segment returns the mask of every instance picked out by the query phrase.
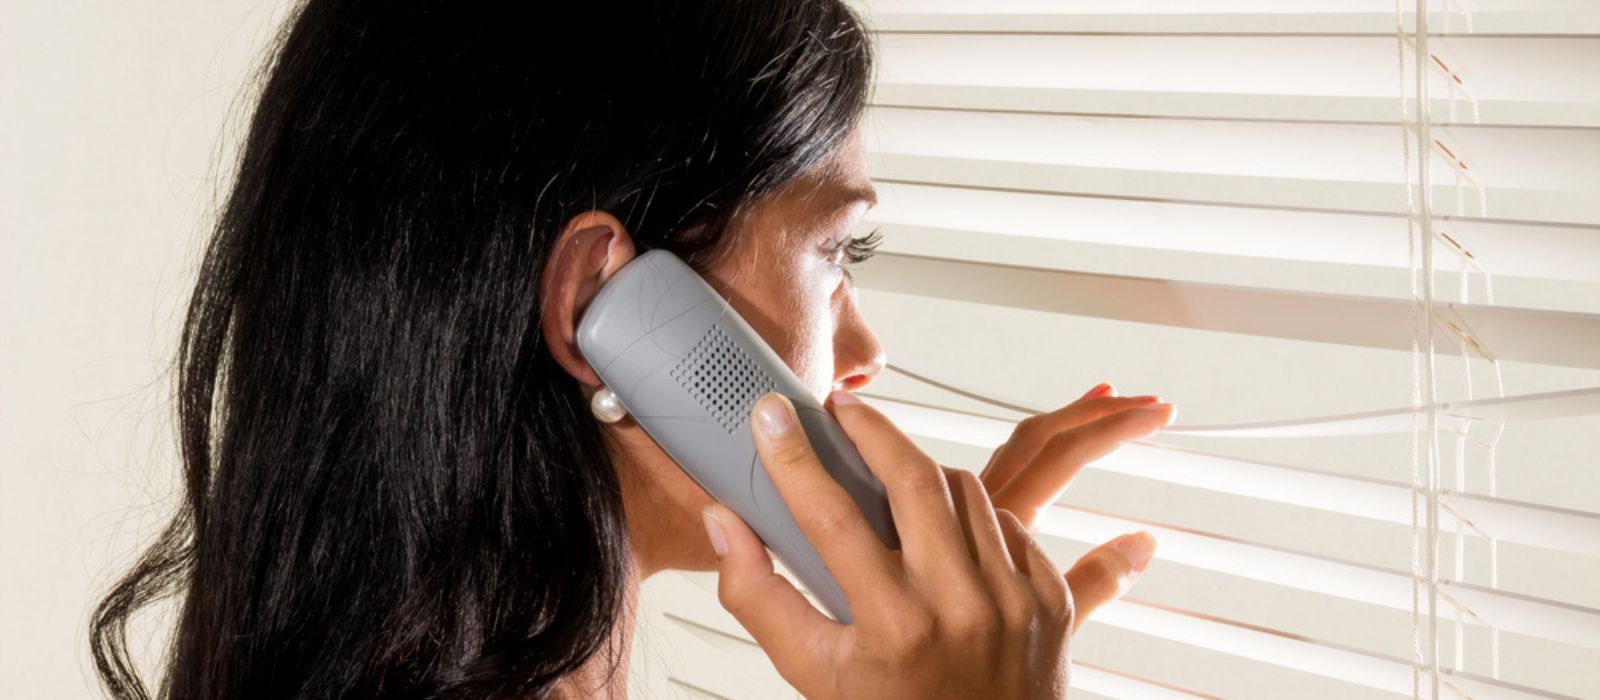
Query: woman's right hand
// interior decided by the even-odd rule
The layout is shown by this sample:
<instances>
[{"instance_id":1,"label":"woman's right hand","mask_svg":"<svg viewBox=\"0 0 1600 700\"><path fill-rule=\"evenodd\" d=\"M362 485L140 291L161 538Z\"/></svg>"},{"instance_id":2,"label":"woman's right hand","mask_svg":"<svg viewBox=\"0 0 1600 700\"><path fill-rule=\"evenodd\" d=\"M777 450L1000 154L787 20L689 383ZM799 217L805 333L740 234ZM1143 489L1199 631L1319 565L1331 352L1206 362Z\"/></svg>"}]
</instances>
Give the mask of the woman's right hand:
<instances>
[{"instance_id":1,"label":"woman's right hand","mask_svg":"<svg viewBox=\"0 0 1600 700\"><path fill-rule=\"evenodd\" d=\"M705 511L708 532L720 558L719 599L768 653L780 675L808 698L1056 698L1066 696L1069 640L1076 620L1125 591L1138 567L1104 544L1083 559L1122 564L1075 573L1070 585L1015 516L993 508L982 482L970 472L939 467L881 414L845 392L834 393L830 410L885 488L901 542L899 552L886 549L849 495L823 469L798 423L791 403L779 394L768 394L756 403L751 422L761 460L800 527L838 582L852 608L853 625L842 625L816 610L791 582L776 573L761 541L733 511L716 503Z\"/></svg>"}]
</instances>

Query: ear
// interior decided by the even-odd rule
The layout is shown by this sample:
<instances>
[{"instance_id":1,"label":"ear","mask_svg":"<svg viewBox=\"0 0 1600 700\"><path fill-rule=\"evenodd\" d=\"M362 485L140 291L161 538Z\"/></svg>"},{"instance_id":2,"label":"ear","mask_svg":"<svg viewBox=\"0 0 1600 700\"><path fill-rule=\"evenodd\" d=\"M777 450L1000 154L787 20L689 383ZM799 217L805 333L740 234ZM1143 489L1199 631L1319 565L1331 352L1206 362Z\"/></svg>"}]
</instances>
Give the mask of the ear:
<instances>
[{"instance_id":1,"label":"ear","mask_svg":"<svg viewBox=\"0 0 1600 700\"><path fill-rule=\"evenodd\" d=\"M606 212L590 210L571 219L553 246L544 266L540 282L540 311L541 329L546 345L557 363L581 383L590 387L600 387L598 375L579 353L575 339L579 319L604 282L635 257L635 248L629 234L618 219Z\"/></svg>"}]
</instances>

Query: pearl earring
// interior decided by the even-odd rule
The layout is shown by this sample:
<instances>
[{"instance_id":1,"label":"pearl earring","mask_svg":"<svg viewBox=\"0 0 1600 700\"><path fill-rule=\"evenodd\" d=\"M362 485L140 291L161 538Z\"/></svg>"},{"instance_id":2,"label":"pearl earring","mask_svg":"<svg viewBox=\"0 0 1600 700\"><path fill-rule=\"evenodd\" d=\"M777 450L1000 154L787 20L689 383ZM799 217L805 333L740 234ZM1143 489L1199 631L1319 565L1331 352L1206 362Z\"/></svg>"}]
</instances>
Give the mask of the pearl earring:
<instances>
[{"instance_id":1,"label":"pearl earring","mask_svg":"<svg viewBox=\"0 0 1600 700\"><path fill-rule=\"evenodd\" d=\"M627 412L615 395L607 387L602 387L592 396L590 404L592 412L597 419L605 423L614 423L621 420Z\"/></svg>"}]
</instances>

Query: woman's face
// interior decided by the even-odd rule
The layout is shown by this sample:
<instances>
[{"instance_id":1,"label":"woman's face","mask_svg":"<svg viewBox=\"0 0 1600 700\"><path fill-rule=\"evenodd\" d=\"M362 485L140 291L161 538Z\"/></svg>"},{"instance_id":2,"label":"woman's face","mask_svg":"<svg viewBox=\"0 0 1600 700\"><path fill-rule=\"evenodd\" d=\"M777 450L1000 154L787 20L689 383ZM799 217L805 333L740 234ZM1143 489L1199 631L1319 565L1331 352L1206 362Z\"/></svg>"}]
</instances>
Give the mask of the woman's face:
<instances>
[{"instance_id":1,"label":"woman's face","mask_svg":"<svg viewBox=\"0 0 1600 700\"><path fill-rule=\"evenodd\" d=\"M882 370L885 360L881 346L860 314L855 291L845 267L845 246L851 241L851 232L875 199L866 168L859 134L846 142L828 161L753 206L735 224L727 251L711 265L706 278L773 348L820 403L834 389L853 391L868 385Z\"/></svg>"}]
</instances>

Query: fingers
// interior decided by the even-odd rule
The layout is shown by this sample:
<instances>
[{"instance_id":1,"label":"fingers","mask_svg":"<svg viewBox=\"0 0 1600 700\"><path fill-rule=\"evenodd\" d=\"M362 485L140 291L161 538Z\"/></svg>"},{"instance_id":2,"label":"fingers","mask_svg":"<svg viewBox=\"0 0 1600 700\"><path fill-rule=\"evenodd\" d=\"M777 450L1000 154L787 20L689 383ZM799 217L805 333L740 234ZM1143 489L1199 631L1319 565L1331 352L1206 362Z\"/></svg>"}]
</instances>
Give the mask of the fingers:
<instances>
[{"instance_id":1,"label":"fingers","mask_svg":"<svg viewBox=\"0 0 1600 700\"><path fill-rule=\"evenodd\" d=\"M1152 396L1116 397L1108 384L1100 394L1094 390L1070 404L1055 411L1036 415L1019 421L1010 439L993 453L990 462L983 472L983 482L992 494L997 492L1022 470L1049 439L1060 432L1121 411L1159 403L1159 397Z\"/></svg>"},{"instance_id":2,"label":"fingers","mask_svg":"<svg viewBox=\"0 0 1600 700\"><path fill-rule=\"evenodd\" d=\"M978 581L978 570L969 551L944 473L939 466L878 411L845 392L835 392L831 401L832 413L874 474L884 484L906 561L913 570L936 573L952 585L960 586Z\"/></svg>"},{"instance_id":3,"label":"fingers","mask_svg":"<svg viewBox=\"0 0 1600 700\"><path fill-rule=\"evenodd\" d=\"M760 459L776 490L788 506L798 526L824 562L853 608L874 609L884 595L895 590L900 579L887 550L852 498L825 470L819 461L788 399L778 393L767 393L755 403L750 421L752 432Z\"/></svg>"},{"instance_id":4,"label":"fingers","mask_svg":"<svg viewBox=\"0 0 1600 700\"><path fill-rule=\"evenodd\" d=\"M1006 445L1003 445L991 453L990 457L980 474L986 477L985 483L991 493L1003 485L1003 481L990 485L987 480L988 475L995 474L998 481L997 466L997 461L1003 463L1007 461L1006 452ZM1102 382L1088 390L1073 403L1081 402L1085 400L1102 396L1117 396L1115 388L1108 383ZM1015 440L1015 434L1012 439Z\"/></svg>"},{"instance_id":5,"label":"fingers","mask_svg":"<svg viewBox=\"0 0 1600 700\"><path fill-rule=\"evenodd\" d=\"M734 512L719 504L713 504L703 512L708 537L719 558L718 596L721 603L767 652L782 676L797 684L816 670L809 667L812 659L829 657L818 653L834 643L842 627L819 612L789 580L774 572L772 561L760 539Z\"/></svg>"},{"instance_id":6,"label":"fingers","mask_svg":"<svg viewBox=\"0 0 1600 700\"><path fill-rule=\"evenodd\" d=\"M1090 614L1103 605L1122 596L1145 570L1154 552L1156 545L1155 537L1145 530L1119 537L1097 547L1078 560L1065 576L1075 607L1073 626L1074 632Z\"/></svg>"},{"instance_id":7,"label":"fingers","mask_svg":"<svg viewBox=\"0 0 1600 700\"><path fill-rule=\"evenodd\" d=\"M1114 412L1092 421L1054 434L1044 441L1027 465L993 495L994 507L1012 511L1030 530L1036 523L1040 510L1055 501L1082 467L1114 450L1123 443L1148 437L1169 423L1173 414L1171 404L1150 403L1137 409Z\"/></svg>"},{"instance_id":8,"label":"fingers","mask_svg":"<svg viewBox=\"0 0 1600 700\"><path fill-rule=\"evenodd\" d=\"M963 470L945 467L943 471L950 485L950 490L967 545L979 569L993 588L1015 578L1016 571L995 512L991 506L989 497L975 474Z\"/></svg>"},{"instance_id":9,"label":"fingers","mask_svg":"<svg viewBox=\"0 0 1600 700\"><path fill-rule=\"evenodd\" d=\"M996 514L1010 554L1020 574L1024 576L1035 593L1041 610L1047 619L1063 622L1070 621L1074 615L1074 600L1070 588L1047 554L1021 521L1009 511L999 509Z\"/></svg>"}]
</instances>

